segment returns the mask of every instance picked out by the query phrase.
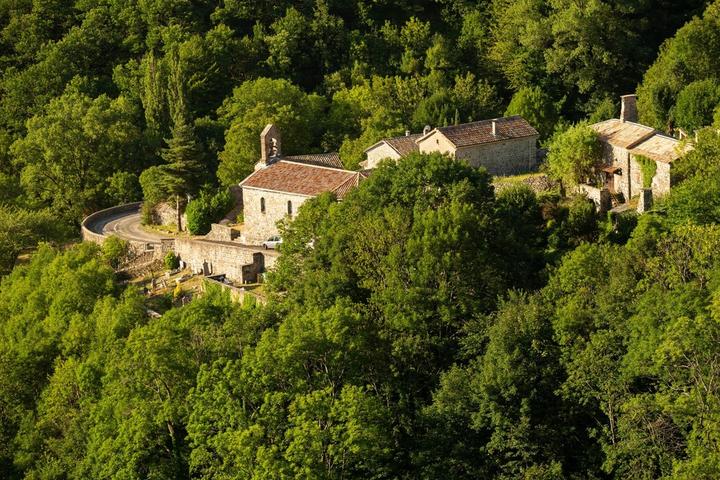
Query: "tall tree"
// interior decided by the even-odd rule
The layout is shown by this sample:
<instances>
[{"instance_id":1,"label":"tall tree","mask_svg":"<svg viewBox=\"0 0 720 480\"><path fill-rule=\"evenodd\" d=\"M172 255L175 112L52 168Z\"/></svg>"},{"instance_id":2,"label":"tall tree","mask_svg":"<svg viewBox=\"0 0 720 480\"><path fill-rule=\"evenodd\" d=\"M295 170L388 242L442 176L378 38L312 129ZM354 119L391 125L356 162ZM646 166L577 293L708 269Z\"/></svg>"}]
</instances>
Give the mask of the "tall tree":
<instances>
[{"instance_id":1,"label":"tall tree","mask_svg":"<svg viewBox=\"0 0 720 480\"><path fill-rule=\"evenodd\" d=\"M183 114L178 114L172 130L172 138L167 141L168 147L162 151L161 156L166 163L158 167L162 174L160 178L161 188L170 197L174 197L176 204L178 231L182 231L181 198L195 192L201 182L203 174L202 166L203 150L196 138L193 127L189 124Z\"/></svg>"}]
</instances>

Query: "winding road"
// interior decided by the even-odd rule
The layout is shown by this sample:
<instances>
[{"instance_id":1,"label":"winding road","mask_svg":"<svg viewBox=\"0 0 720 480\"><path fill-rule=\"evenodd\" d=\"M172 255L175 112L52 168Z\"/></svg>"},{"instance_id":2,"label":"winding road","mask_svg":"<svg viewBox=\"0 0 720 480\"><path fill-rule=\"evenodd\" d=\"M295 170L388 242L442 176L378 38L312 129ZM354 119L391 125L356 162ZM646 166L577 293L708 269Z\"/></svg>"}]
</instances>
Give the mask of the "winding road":
<instances>
[{"instance_id":1,"label":"winding road","mask_svg":"<svg viewBox=\"0 0 720 480\"><path fill-rule=\"evenodd\" d=\"M126 240L155 244L160 244L162 239L170 239L172 237L144 230L141 225L141 216L139 211L119 213L108 216L98 221L92 226L92 230L103 235L115 235Z\"/></svg>"}]
</instances>

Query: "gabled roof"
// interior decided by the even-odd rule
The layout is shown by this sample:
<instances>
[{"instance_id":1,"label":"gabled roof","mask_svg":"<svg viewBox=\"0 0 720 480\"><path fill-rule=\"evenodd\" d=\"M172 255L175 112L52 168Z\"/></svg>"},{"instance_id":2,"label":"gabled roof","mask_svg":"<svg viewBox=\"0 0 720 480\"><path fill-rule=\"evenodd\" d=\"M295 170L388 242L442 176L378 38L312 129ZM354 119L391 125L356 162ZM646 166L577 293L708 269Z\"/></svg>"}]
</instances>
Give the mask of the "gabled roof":
<instances>
[{"instance_id":1,"label":"gabled roof","mask_svg":"<svg viewBox=\"0 0 720 480\"><path fill-rule=\"evenodd\" d=\"M614 146L629 149L655 135L657 131L651 127L632 122L624 122L618 119L611 119L601 122L591 125L591 126L599 135L600 139Z\"/></svg>"},{"instance_id":2,"label":"gabled roof","mask_svg":"<svg viewBox=\"0 0 720 480\"><path fill-rule=\"evenodd\" d=\"M308 196L316 196L325 192L335 192L339 199L343 197L350 189L359 183L361 174L357 172L288 161L283 159L264 168L257 170L239 184L244 188L252 188L299 195Z\"/></svg>"},{"instance_id":3,"label":"gabled roof","mask_svg":"<svg viewBox=\"0 0 720 480\"><path fill-rule=\"evenodd\" d=\"M444 127L439 127L418 139L417 144L437 131L441 133L456 147L463 147L491 143L499 141L536 136L540 134L520 115L486 120ZM492 125L494 121L496 124L496 135L492 134Z\"/></svg>"},{"instance_id":4,"label":"gabled roof","mask_svg":"<svg viewBox=\"0 0 720 480\"><path fill-rule=\"evenodd\" d=\"M657 133L646 140L640 143L630 150L630 154L641 155L660 162L667 163L671 163L677 159L683 154L692 148L688 145L681 149L681 142L674 138Z\"/></svg>"},{"instance_id":5,"label":"gabled roof","mask_svg":"<svg viewBox=\"0 0 720 480\"><path fill-rule=\"evenodd\" d=\"M395 150L402 156L405 156L411 153L419 151L416 141L423 135L421 134L410 134L412 135L407 135L390 138L383 140Z\"/></svg>"},{"instance_id":6,"label":"gabled roof","mask_svg":"<svg viewBox=\"0 0 720 480\"><path fill-rule=\"evenodd\" d=\"M374 148L384 143L391 147L394 150L402 157L403 157L411 153L419 151L416 141L423 136L420 134L411 134L409 135L405 135L383 139L366 149L365 152L368 152Z\"/></svg>"},{"instance_id":7,"label":"gabled roof","mask_svg":"<svg viewBox=\"0 0 720 480\"><path fill-rule=\"evenodd\" d=\"M681 151L680 140L664 135L651 127L632 122L624 122L618 119L610 119L590 126L599 134L600 139L614 146L627 149L631 153L635 155L641 155L660 162L671 163L692 147L686 145Z\"/></svg>"},{"instance_id":8,"label":"gabled roof","mask_svg":"<svg viewBox=\"0 0 720 480\"><path fill-rule=\"evenodd\" d=\"M291 156L283 156L282 159L285 160L319 166L331 167L332 168L343 169L344 167L340 159L339 154L335 152L329 153L295 155Z\"/></svg>"}]
</instances>

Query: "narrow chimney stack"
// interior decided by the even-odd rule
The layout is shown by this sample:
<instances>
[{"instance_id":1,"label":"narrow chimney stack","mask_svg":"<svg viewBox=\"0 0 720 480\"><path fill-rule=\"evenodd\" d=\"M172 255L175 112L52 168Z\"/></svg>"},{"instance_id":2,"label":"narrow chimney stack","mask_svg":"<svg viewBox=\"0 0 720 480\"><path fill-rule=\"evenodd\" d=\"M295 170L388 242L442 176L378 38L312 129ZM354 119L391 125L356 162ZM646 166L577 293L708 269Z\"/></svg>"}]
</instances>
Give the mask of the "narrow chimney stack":
<instances>
[{"instance_id":1,"label":"narrow chimney stack","mask_svg":"<svg viewBox=\"0 0 720 480\"><path fill-rule=\"evenodd\" d=\"M411 134L410 130L406 130L405 132L405 136L410 136Z\"/></svg>"},{"instance_id":2,"label":"narrow chimney stack","mask_svg":"<svg viewBox=\"0 0 720 480\"><path fill-rule=\"evenodd\" d=\"M623 122L638 122L637 104L636 106L637 99L637 95L633 94L621 96L621 107L620 120Z\"/></svg>"},{"instance_id":3,"label":"narrow chimney stack","mask_svg":"<svg viewBox=\"0 0 720 480\"><path fill-rule=\"evenodd\" d=\"M491 123L492 129L492 134L493 136L497 136L497 122L494 118Z\"/></svg>"},{"instance_id":4,"label":"narrow chimney stack","mask_svg":"<svg viewBox=\"0 0 720 480\"><path fill-rule=\"evenodd\" d=\"M431 131L432 129L433 128L429 125L426 125L423 130L423 135L425 135Z\"/></svg>"}]
</instances>

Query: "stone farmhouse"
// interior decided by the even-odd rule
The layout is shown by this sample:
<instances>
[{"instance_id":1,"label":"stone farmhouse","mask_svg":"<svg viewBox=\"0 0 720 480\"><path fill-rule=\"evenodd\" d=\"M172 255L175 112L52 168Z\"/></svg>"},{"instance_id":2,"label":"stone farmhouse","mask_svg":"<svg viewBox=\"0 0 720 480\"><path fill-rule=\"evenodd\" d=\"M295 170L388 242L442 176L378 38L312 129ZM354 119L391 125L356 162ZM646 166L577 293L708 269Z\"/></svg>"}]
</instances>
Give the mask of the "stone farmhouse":
<instances>
[{"instance_id":1,"label":"stone farmhouse","mask_svg":"<svg viewBox=\"0 0 720 480\"><path fill-rule=\"evenodd\" d=\"M672 164L689 148L676 139L665 135L651 127L637 123L636 95L623 95L621 99L621 113L619 119L612 119L590 125L598 134L603 147L603 161L602 172L605 188L614 194L622 194L626 201L641 194L643 190L643 173L638 158L645 157L656 163L656 172L652 180L651 190L653 196L661 196L669 192L672 182Z\"/></svg>"},{"instance_id":2,"label":"stone farmhouse","mask_svg":"<svg viewBox=\"0 0 720 480\"><path fill-rule=\"evenodd\" d=\"M408 131L405 137L396 137L382 140L366 150L367 158L363 165L367 169L375 168L381 160L388 158L396 160L416 151L424 153L441 152L459 160L463 160L473 167L484 167L491 175L504 176L529 172L535 168L537 160L537 141L540 135L526 120L518 115L432 129L427 127L422 134L410 135Z\"/></svg>"},{"instance_id":3,"label":"stone farmhouse","mask_svg":"<svg viewBox=\"0 0 720 480\"><path fill-rule=\"evenodd\" d=\"M278 234L277 223L286 218L294 218L297 214L299 207L307 200L325 192L333 192L340 200L365 177L362 173L343 169L337 153L282 156L280 133L274 125L268 125L261 135L261 158L255 167L255 171L240 183L242 190L244 225L242 239L243 243L257 245L271 237Z\"/></svg>"}]
</instances>

